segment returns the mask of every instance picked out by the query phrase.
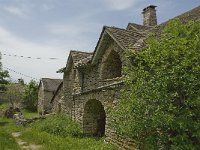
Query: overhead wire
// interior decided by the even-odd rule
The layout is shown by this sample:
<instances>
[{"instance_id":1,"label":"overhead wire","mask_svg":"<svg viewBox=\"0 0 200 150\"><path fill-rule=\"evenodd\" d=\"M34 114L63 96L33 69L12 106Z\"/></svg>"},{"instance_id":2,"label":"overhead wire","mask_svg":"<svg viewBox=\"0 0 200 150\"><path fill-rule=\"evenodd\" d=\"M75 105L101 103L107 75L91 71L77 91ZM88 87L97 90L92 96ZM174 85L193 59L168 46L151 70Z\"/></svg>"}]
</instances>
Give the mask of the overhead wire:
<instances>
[{"instance_id":1,"label":"overhead wire","mask_svg":"<svg viewBox=\"0 0 200 150\"><path fill-rule=\"evenodd\" d=\"M36 78L22 73L14 70L7 67L3 66L4 69L11 71L22 76L33 79L34 80L40 80Z\"/></svg>"},{"instance_id":2,"label":"overhead wire","mask_svg":"<svg viewBox=\"0 0 200 150\"><path fill-rule=\"evenodd\" d=\"M25 58L30 59L43 60L41 59L52 60L64 60L64 58L48 57L50 58L40 57L34 57L30 56L18 55L14 54L16 55L10 54L2 53L2 55L12 57Z\"/></svg>"}]
</instances>

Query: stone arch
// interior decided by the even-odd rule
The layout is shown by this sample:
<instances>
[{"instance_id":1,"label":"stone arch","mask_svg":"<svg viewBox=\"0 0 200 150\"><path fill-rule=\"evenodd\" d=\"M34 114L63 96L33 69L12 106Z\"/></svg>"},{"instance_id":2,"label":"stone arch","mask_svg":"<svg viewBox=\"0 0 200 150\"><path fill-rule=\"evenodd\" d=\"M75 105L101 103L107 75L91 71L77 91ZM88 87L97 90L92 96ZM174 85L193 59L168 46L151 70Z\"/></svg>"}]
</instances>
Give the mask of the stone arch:
<instances>
[{"instance_id":1,"label":"stone arch","mask_svg":"<svg viewBox=\"0 0 200 150\"><path fill-rule=\"evenodd\" d=\"M115 50L111 49L108 54L106 54L102 60L101 73L101 78L104 79L110 79L118 77L121 77L122 68L122 64L120 56Z\"/></svg>"},{"instance_id":2,"label":"stone arch","mask_svg":"<svg viewBox=\"0 0 200 150\"><path fill-rule=\"evenodd\" d=\"M97 136L99 137L104 136L105 132L106 116L106 114L103 106L101 102L95 99L94 99L87 101L84 107L83 122L83 131L85 135L92 136Z\"/></svg>"}]
</instances>

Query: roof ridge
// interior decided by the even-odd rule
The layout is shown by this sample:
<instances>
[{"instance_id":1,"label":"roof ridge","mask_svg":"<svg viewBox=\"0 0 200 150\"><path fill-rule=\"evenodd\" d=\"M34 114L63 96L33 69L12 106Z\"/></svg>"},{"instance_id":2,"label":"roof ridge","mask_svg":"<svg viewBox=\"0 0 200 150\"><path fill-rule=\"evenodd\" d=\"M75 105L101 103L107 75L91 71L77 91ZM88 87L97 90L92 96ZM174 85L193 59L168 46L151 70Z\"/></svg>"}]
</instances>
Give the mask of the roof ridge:
<instances>
[{"instance_id":1,"label":"roof ridge","mask_svg":"<svg viewBox=\"0 0 200 150\"><path fill-rule=\"evenodd\" d=\"M55 78L41 78L41 80L44 79L57 80L61 80L63 79Z\"/></svg>"},{"instance_id":2,"label":"roof ridge","mask_svg":"<svg viewBox=\"0 0 200 150\"><path fill-rule=\"evenodd\" d=\"M126 29L113 26L103 26L107 29L112 28L113 29L126 30Z\"/></svg>"},{"instance_id":3,"label":"roof ridge","mask_svg":"<svg viewBox=\"0 0 200 150\"><path fill-rule=\"evenodd\" d=\"M76 50L70 50L70 54L72 52L73 53L74 52L81 53L85 53L92 54L93 52L82 51Z\"/></svg>"}]
</instances>

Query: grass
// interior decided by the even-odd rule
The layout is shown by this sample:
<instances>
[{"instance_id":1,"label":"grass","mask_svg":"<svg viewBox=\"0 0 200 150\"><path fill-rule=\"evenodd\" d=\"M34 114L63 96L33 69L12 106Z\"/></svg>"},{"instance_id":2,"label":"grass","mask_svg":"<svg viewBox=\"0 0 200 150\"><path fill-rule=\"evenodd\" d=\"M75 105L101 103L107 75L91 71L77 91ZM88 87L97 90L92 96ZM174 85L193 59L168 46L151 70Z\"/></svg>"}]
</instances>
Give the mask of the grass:
<instances>
[{"instance_id":1,"label":"grass","mask_svg":"<svg viewBox=\"0 0 200 150\"><path fill-rule=\"evenodd\" d=\"M27 130L23 133L22 138L27 140L27 141L31 143L32 142L36 144L41 145L43 146L43 150L64 150L68 149L73 150L115 150L117 149L113 146L108 144L104 144L103 139L87 138L82 138L67 136L69 137L62 137L53 135L46 132L40 132L36 130L30 130L32 129L28 130Z\"/></svg>"},{"instance_id":2,"label":"grass","mask_svg":"<svg viewBox=\"0 0 200 150\"><path fill-rule=\"evenodd\" d=\"M104 138L87 138L82 136L82 133L80 128L78 124L70 120L70 119L63 115L52 115L54 116L49 116L46 120L42 120L32 124L23 132L22 133L22 138L27 141L31 143L32 142L36 144L41 145L43 146L43 150L56 150L54 149L63 150L69 149L72 150L114 150L117 148L112 145L103 143Z\"/></svg>"},{"instance_id":3,"label":"grass","mask_svg":"<svg viewBox=\"0 0 200 150\"><path fill-rule=\"evenodd\" d=\"M39 116L38 115L38 113L36 112L34 112L24 109L23 108L22 112L25 118L31 118Z\"/></svg>"},{"instance_id":4,"label":"grass","mask_svg":"<svg viewBox=\"0 0 200 150\"><path fill-rule=\"evenodd\" d=\"M0 102L0 110L5 110L8 106L9 104L5 102Z\"/></svg>"},{"instance_id":5,"label":"grass","mask_svg":"<svg viewBox=\"0 0 200 150\"><path fill-rule=\"evenodd\" d=\"M16 126L13 121L13 120L10 119L0 118L0 149L3 150L11 149L14 150L18 150L20 149L11 135L12 132L21 132L20 140L21 139L32 144L40 145L42 146L42 150L64 150L68 149L73 150L114 150L118 149L114 146L109 144L105 144L104 142L104 138L87 138L82 136L82 133L80 128L78 124L70 120L70 119L63 115L52 115L47 118L48 119L41 120L24 127L20 126ZM28 114L28 112L26 113L31 116L34 114Z\"/></svg>"},{"instance_id":6,"label":"grass","mask_svg":"<svg viewBox=\"0 0 200 150\"><path fill-rule=\"evenodd\" d=\"M20 150L20 149L14 138L11 135L11 133L14 132L21 131L21 127L14 126L16 125L14 124L13 120L4 118L0 118L0 149L3 150Z\"/></svg>"}]
</instances>

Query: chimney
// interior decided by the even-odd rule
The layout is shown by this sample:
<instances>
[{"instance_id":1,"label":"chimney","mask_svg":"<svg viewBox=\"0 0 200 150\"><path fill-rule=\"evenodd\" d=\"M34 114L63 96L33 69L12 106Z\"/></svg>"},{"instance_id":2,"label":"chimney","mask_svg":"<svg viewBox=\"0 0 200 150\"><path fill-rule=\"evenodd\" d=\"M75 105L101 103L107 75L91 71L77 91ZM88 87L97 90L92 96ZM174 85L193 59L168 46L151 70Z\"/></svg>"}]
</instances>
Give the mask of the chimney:
<instances>
[{"instance_id":1,"label":"chimney","mask_svg":"<svg viewBox=\"0 0 200 150\"><path fill-rule=\"evenodd\" d=\"M154 9L158 6L150 5L148 7L144 8L142 13L144 18L143 19L143 25L146 26L153 26L157 25L157 24L156 9Z\"/></svg>"}]
</instances>

